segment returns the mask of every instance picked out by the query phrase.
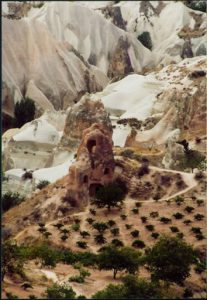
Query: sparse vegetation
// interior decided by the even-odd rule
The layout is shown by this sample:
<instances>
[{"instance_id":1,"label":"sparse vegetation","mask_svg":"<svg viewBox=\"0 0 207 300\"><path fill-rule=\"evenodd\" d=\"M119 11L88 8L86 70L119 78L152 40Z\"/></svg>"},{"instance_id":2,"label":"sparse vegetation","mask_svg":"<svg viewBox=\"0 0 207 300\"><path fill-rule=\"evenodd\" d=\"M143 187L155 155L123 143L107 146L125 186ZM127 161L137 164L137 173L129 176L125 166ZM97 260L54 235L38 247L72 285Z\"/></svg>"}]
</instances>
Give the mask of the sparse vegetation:
<instances>
[{"instance_id":1,"label":"sparse vegetation","mask_svg":"<svg viewBox=\"0 0 207 300\"><path fill-rule=\"evenodd\" d=\"M109 185L101 186L97 191L95 197L91 200L93 205L94 203L98 208L107 207L108 209L109 212L111 208L112 207L116 207L122 205L124 198L125 198L126 190L124 185L122 186L121 182L118 180L113 182L108 184Z\"/></svg>"},{"instance_id":2,"label":"sparse vegetation","mask_svg":"<svg viewBox=\"0 0 207 300\"><path fill-rule=\"evenodd\" d=\"M159 233L155 232L152 232L151 237L154 237L152 238L157 239L159 237Z\"/></svg>"},{"instance_id":3,"label":"sparse vegetation","mask_svg":"<svg viewBox=\"0 0 207 300\"><path fill-rule=\"evenodd\" d=\"M16 127L22 127L24 124L33 120L35 115L35 104L33 100L29 98L25 98L15 104L14 112L15 118Z\"/></svg>"},{"instance_id":4,"label":"sparse vegetation","mask_svg":"<svg viewBox=\"0 0 207 300\"><path fill-rule=\"evenodd\" d=\"M138 248L141 249L145 248L145 243L141 240L136 240L132 242L132 247Z\"/></svg>"},{"instance_id":5,"label":"sparse vegetation","mask_svg":"<svg viewBox=\"0 0 207 300\"><path fill-rule=\"evenodd\" d=\"M161 222L165 224L167 224L171 222L171 219L166 217L162 217L160 218L160 222Z\"/></svg>"},{"instance_id":6,"label":"sparse vegetation","mask_svg":"<svg viewBox=\"0 0 207 300\"><path fill-rule=\"evenodd\" d=\"M145 216L141 216L141 219L142 223L146 223L147 221L147 217Z\"/></svg>"},{"instance_id":7,"label":"sparse vegetation","mask_svg":"<svg viewBox=\"0 0 207 300\"><path fill-rule=\"evenodd\" d=\"M186 206L184 210L189 213L191 213L194 209L194 207L190 206Z\"/></svg>"},{"instance_id":8,"label":"sparse vegetation","mask_svg":"<svg viewBox=\"0 0 207 300\"><path fill-rule=\"evenodd\" d=\"M174 218L177 219L182 219L184 215L182 213L176 212L178 213L173 214Z\"/></svg>"},{"instance_id":9,"label":"sparse vegetation","mask_svg":"<svg viewBox=\"0 0 207 300\"><path fill-rule=\"evenodd\" d=\"M131 236L135 238L139 236L139 230L135 230L130 233L131 235Z\"/></svg>"},{"instance_id":10,"label":"sparse vegetation","mask_svg":"<svg viewBox=\"0 0 207 300\"><path fill-rule=\"evenodd\" d=\"M195 215L194 218L195 220L200 221L204 219L204 215L203 214L199 214L199 213Z\"/></svg>"},{"instance_id":11,"label":"sparse vegetation","mask_svg":"<svg viewBox=\"0 0 207 300\"><path fill-rule=\"evenodd\" d=\"M134 214L138 214L139 213L139 209L138 208L134 208L131 210Z\"/></svg>"},{"instance_id":12,"label":"sparse vegetation","mask_svg":"<svg viewBox=\"0 0 207 300\"><path fill-rule=\"evenodd\" d=\"M99 234L95 236L94 239L97 244L102 244L106 243L106 238L102 235L104 234Z\"/></svg>"},{"instance_id":13,"label":"sparse vegetation","mask_svg":"<svg viewBox=\"0 0 207 300\"><path fill-rule=\"evenodd\" d=\"M46 180L42 180L37 184L37 188L41 190L42 189L48 185L50 184L50 182Z\"/></svg>"},{"instance_id":14,"label":"sparse vegetation","mask_svg":"<svg viewBox=\"0 0 207 300\"><path fill-rule=\"evenodd\" d=\"M175 233L179 232L179 229L175 226L171 226L170 229L173 233Z\"/></svg>"},{"instance_id":15,"label":"sparse vegetation","mask_svg":"<svg viewBox=\"0 0 207 300\"><path fill-rule=\"evenodd\" d=\"M154 231L154 225L150 224L146 225L145 224L145 228L149 231Z\"/></svg>"},{"instance_id":16,"label":"sparse vegetation","mask_svg":"<svg viewBox=\"0 0 207 300\"><path fill-rule=\"evenodd\" d=\"M150 34L148 31L144 31L143 33L138 36L138 40L147 48L150 50L152 50L152 43L151 39Z\"/></svg>"},{"instance_id":17,"label":"sparse vegetation","mask_svg":"<svg viewBox=\"0 0 207 300\"><path fill-rule=\"evenodd\" d=\"M104 233L108 227L107 223L103 222L95 222L97 223L93 223L92 226L92 227L98 231L100 233Z\"/></svg>"},{"instance_id":18,"label":"sparse vegetation","mask_svg":"<svg viewBox=\"0 0 207 300\"><path fill-rule=\"evenodd\" d=\"M119 228L114 228L110 230L112 231L111 232L113 236L118 236L119 234Z\"/></svg>"},{"instance_id":19,"label":"sparse vegetation","mask_svg":"<svg viewBox=\"0 0 207 300\"><path fill-rule=\"evenodd\" d=\"M26 199L17 192L13 193L14 192L6 192L6 193L2 195L2 208L3 212L5 212L12 208L13 207L17 205L18 205Z\"/></svg>"},{"instance_id":20,"label":"sparse vegetation","mask_svg":"<svg viewBox=\"0 0 207 300\"><path fill-rule=\"evenodd\" d=\"M87 247L87 243L84 241L77 241L76 244L79 248L86 249Z\"/></svg>"},{"instance_id":21,"label":"sparse vegetation","mask_svg":"<svg viewBox=\"0 0 207 300\"><path fill-rule=\"evenodd\" d=\"M150 217L155 218L159 216L159 213L157 211L153 211L150 213Z\"/></svg>"}]
</instances>

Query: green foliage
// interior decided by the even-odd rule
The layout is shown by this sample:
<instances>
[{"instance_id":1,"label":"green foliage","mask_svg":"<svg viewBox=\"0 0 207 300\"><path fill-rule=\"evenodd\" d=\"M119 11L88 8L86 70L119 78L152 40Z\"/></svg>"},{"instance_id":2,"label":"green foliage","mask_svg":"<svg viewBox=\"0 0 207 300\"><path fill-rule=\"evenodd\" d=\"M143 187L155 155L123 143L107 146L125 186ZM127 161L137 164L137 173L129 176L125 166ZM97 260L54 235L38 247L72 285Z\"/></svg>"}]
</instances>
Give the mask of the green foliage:
<instances>
[{"instance_id":1,"label":"green foliage","mask_svg":"<svg viewBox=\"0 0 207 300\"><path fill-rule=\"evenodd\" d=\"M186 278L190 275L190 267L195 261L195 253L192 247L182 240L175 237L171 237L163 236L159 240L151 249L149 247L146 251L146 262L149 267L151 274L153 280L163 280L169 283L172 282L179 284L182 284Z\"/></svg>"},{"instance_id":2,"label":"green foliage","mask_svg":"<svg viewBox=\"0 0 207 300\"><path fill-rule=\"evenodd\" d=\"M97 191L94 199L92 199L92 204L98 205L96 206L100 208L103 207L107 207L109 211L111 208L112 207L116 207L122 204L124 198L126 193L125 192L121 185L117 182L116 181L111 183L110 183L107 185L100 187Z\"/></svg>"},{"instance_id":3,"label":"green foliage","mask_svg":"<svg viewBox=\"0 0 207 300\"><path fill-rule=\"evenodd\" d=\"M154 225L150 224L146 225L145 224L145 228L149 231L154 231Z\"/></svg>"},{"instance_id":4,"label":"green foliage","mask_svg":"<svg viewBox=\"0 0 207 300\"><path fill-rule=\"evenodd\" d=\"M184 153L184 156L180 163L180 165L183 170L190 169L193 171L194 169L199 167L205 160L206 159L205 156L198 151L189 149L186 149Z\"/></svg>"},{"instance_id":5,"label":"green foliage","mask_svg":"<svg viewBox=\"0 0 207 300\"><path fill-rule=\"evenodd\" d=\"M74 223L71 227L72 230L77 232L78 231L80 230L80 224L78 223Z\"/></svg>"},{"instance_id":6,"label":"green foliage","mask_svg":"<svg viewBox=\"0 0 207 300\"><path fill-rule=\"evenodd\" d=\"M106 238L102 235L104 234L99 234L95 236L94 239L97 244L102 244L106 243Z\"/></svg>"},{"instance_id":7,"label":"green foliage","mask_svg":"<svg viewBox=\"0 0 207 300\"><path fill-rule=\"evenodd\" d=\"M195 215L194 218L195 220L200 221L204 219L204 215L203 214L199 214L199 213Z\"/></svg>"},{"instance_id":8,"label":"green foliage","mask_svg":"<svg viewBox=\"0 0 207 300\"><path fill-rule=\"evenodd\" d=\"M146 31L144 32L138 36L138 39L144 46L150 50L152 50L152 43L150 35L150 33Z\"/></svg>"},{"instance_id":9,"label":"green foliage","mask_svg":"<svg viewBox=\"0 0 207 300\"><path fill-rule=\"evenodd\" d=\"M92 225L94 229L95 229L100 233L104 233L108 227L107 223L103 222L95 222L97 223L93 223L93 225Z\"/></svg>"},{"instance_id":10,"label":"green foliage","mask_svg":"<svg viewBox=\"0 0 207 300\"><path fill-rule=\"evenodd\" d=\"M35 106L34 101L29 98L24 98L26 99L22 99L19 103L18 101L15 105L14 113L16 121L16 126L19 127L23 126L24 124L33 120L35 115Z\"/></svg>"},{"instance_id":11,"label":"green foliage","mask_svg":"<svg viewBox=\"0 0 207 300\"><path fill-rule=\"evenodd\" d=\"M56 227L59 231L64 225L62 223L59 222L53 225L53 227Z\"/></svg>"},{"instance_id":12,"label":"green foliage","mask_svg":"<svg viewBox=\"0 0 207 300\"><path fill-rule=\"evenodd\" d=\"M75 293L71 287L66 285L59 285L55 283L50 287L48 287L46 291L46 295L48 299L75 299L76 294Z\"/></svg>"},{"instance_id":13,"label":"green foliage","mask_svg":"<svg viewBox=\"0 0 207 300\"><path fill-rule=\"evenodd\" d=\"M5 241L2 245L2 262L1 260L2 266L2 280L3 280L5 275L8 274L12 275L17 274L21 276L23 278L25 277L23 269L25 259L20 249L15 242L9 241Z\"/></svg>"},{"instance_id":14,"label":"green foliage","mask_svg":"<svg viewBox=\"0 0 207 300\"><path fill-rule=\"evenodd\" d=\"M142 223L146 223L147 221L147 217L145 216L141 216L141 219Z\"/></svg>"},{"instance_id":15,"label":"green foliage","mask_svg":"<svg viewBox=\"0 0 207 300\"><path fill-rule=\"evenodd\" d=\"M133 151L130 149L125 149L127 150L123 150L120 154L122 156L133 159L134 157L134 151Z\"/></svg>"},{"instance_id":16,"label":"green foliage","mask_svg":"<svg viewBox=\"0 0 207 300\"><path fill-rule=\"evenodd\" d=\"M121 214L120 216L122 220L126 220L127 216L125 214Z\"/></svg>"},{"instance_id":17,"label":"green foliage","mask_svg":"<svg viewBox=\"0 0 207 300\"><path fill-rule=\"evenodd\" d=\"M98 292L94 295L91 297L94 299L161 299L161 296L162 297L155 284L140 278L138 278L134 275L129 274L123 278L123 284L114 285L112 284L108 285L104 290Z\"/></svg>"},{"instance_id":18,"label":"green foliage","mask_svg":"<svg viewBox=\"0 0 207 300\"><path fill-rule=\"evenodd\" d=\"M191 223L193 222L189 219L187 219L182 222L186 225L192 224Z\"/></svg>"},{"instance_id":19,"label":"green foliage","mask_svg":"<svg viewBox=\"0 0 207 300\"><path fill-rule=\"evenodd\" d=\"M5 212L9 210L11 208L17 205L18 205L26 199L17 192L13 193L14 192L6 192L6 193L2 195L2 208L3 212Z\"/></svg>"},{"instance_id":20,"label":"green foliage","mask_svg":"<svg viewBox=\"0 0 207 300\"><path fill-rule=\"evenodd\" d=\"M87 243L84 241L77 241L76 244L79 248L86 249L87 247Z\"/></svg>"},{"instance_id":21,"label":"green foliage","mask_svg":"<svg viewBox=\"0 0 207 300\"><path fill-rule=\"evenodd\" d=\"M173 215L175 219L182 219L184 215L182 213L178 212L174 214Z\"/></svg>"},{"instance_id":22,"label":"green foliage","mask_svg":"<svg viewBox=\"0 0 207 300\"><path fill-rule=\"evenodd\" d=\"M179 229L175 226L171 226L170 229L173 233L175 233L179 232Z\"/></svg>"},{"instance_id":23,"label":"green foliage","mask_svg":"<svg viewBox=\"0 0 207 300\"><path fill-rule=\"evenodd\" d=\"M100 270L104 269L105 270L113 270L113 276L115 280L118 271L125 270L129 272L130 273L135 273L138 269L141 263L141 258L140 260L141 254L137 251L132 248L128 247L125 247L119 248L112 246L106 246L104 250L99 254L98 259L98 265Z\"/></svg>"},{"instance_id":24,"label":"green foliage","mask_svg":"<svg viewBox=\"0 0 207 300\"><path fill-rule=\"evenodd\" d=\"M118 236L120 231L119 232L119 228L114 228L109 231L111 232L113 236Z\"/></svg>"},{"instance_id":25,"label":"green foliage","mask_svg":"<svg viewBox=\"0 0 207 300\"><path fill-rule=\"evenodd\" d=\"M191 213L194 209L194 207L190 206L186 206L184 210L189 213Z\"/></svg>"},{"instance_id":26,"label":"green foliage","mask_svg":"<svg viewBox=\"0 0 207 300\"><path fill-rule=\"evenodd\" d=\"M108 227L112 227L116 225L116 222L113 220L109 220L107 223Z\"/></svg>"},{"instance_id":27,"label":"green foliage","mask_svg":"<svg viewBox=\"0 0 207 300\"><path fill-rule=\"evenodd\" d=\"M155 218L159 216L159 213L157 211L153 211L151 212L150 213L150 217Z\"/></svg>"},{"instance_id":28,"label":"green foliage","mask_svg":"<svg viewBox=\"0 0 207 300\"><path fill-rule=\"evenodd\" d=\"M90 235L90 233L86 231L80 231L80 235L84 238L91 236Z\"/></svg>"},{"instance_id":29,"label":"green foliage","mask_svg":"<svg viewBox=\"0 0 207 300\"><path fill-rule=\"evenodd\" d=\"M133 238L134 236L134 238L139 236L139 231L138 230L134 230L130 233Z\"/></svg>"},{"instance_id":30,"label":"green foliage","mask_svg":"<svg viewBox=\"0 0 207 300\"><path fill-rule=\"evenodd\" d=\"M155 232L154 231L151 235L151 237L154 237L152 238L157 239L159 237L159 233Z\"/></svg>"},{"instance_id":31,"label":"green foliage","mask_svg":"<svg viewBox=\"0 0 207 300\"><path fill-rule=\"evenodd\" d=\"M138 214L139 212L138 208L134 208L131 210L134 214Z\"/></svg>"},{"instance_id":32,"label":"green foliage","mask_svg":"<svg viewBox=\"0 0 207 300\"><path fill-rule=\"evenodd\" d=\"M182 197L178 196L175 198L176 205L177 204L179 207L184 201L184 199Z\"/></svg>"},{"instance_id":33,"label":"green foliage","mask_svg":"<svg viewBox=\"0 0 207 300\"><path fill-rule=\"evenodd\" d=\"M90 225L93 224L93 223L95 220L91 218L87 218L86 220Z\"/></svg>"},{"instance_id":34,"label":"green foliage","mask_svg":"<svg viewBox=\"0 0 207 300\"><path fill-rule=\"evenodd\" d=\"M28 257L31 259L37 258L38 257L41 261L42 266L46 266L55 267L58 261L60 261L61 257L61 252L58 251L49 246L48 244L43 243L41 244L34 245L29 248L28 249Z\"/></svg>"},{"instance_id":35,"label":"green foliage","mask_svg":"<svg viewBox=\"0 0 207 300\"><path fill-rule=\"evenodd\" d=\"M141 240L135 240L134 242L133 240L132 246L136 248L142 249L145 248L145 243Z\"/></svg>"},{"instance_id":36,"label":"green foliage","mask_svg":"<svg viewBox=\"0 0 207 300\"><path fill-rule=\"evenodd\" d=\"M138 208L140 208L142 205L142 203L140 202L135 202L135 206Z\"/></svg>"},{"instance_id":37,"label":"green foliage","mask_svg":"<svg viewBox=\"0 0 207 300\"><path fill-rule=\"evenodd\" d=\"M37 184L37 188L41 190L42 189L48 185L49 183L50 185L50 182L46 180L42 180Z\"/></svg>"},{"instance_id":38,"label":"green foliage","mask_svg":"<svg viewBox=\"0 0 207 300\"><path fill-rule=\"evenodd\" d=\"M127 230L131 229L133 225L131 224L125 224L125 226Z\"/></svg>"},{"instance_id":39,"label":"green foliage","mask_svg":"<svg viewBox=\"0 0 207 300\"><path fill-rule=\"evenodd\" d=\"M88 278L91 274L87 269L83 268L82 264L77 266L76 267L74 266L76 269L79 269L79 275L73 276L72 275L69 279L69 282L73 282L84 283L87 276Z\"/></svg>"},{"instance_id":40,"label":"green foliage","mask_svg":"<svg viewBox=\"0 0 207 300\"><path fill-rule=\"evenodd\" d=\"M19 297L14 294L10 293L11 292L6 292L6 295L7 299L19 299Z\"/></svg>"},{"instance_id":41,"label":"green foliage","mask_svg":"<svg viewBox=\"0 0 207 300\"><path fill-rule=\"evenodd\" d=\"M196 273L200 274L206 270L206 266L205 262L198 262L195 266L195 267L194 269Z\"/></svg>"},{"instance_id":42,"label":"green foliage","mask_svg":"<svg viewBox=\"0 0 207 300\"><path fill-rule=\"evenodd\" d=\"M200 234L201 232L201 228L199 227L193 227L192 226L191 231L196 234Z\"/></svg>"},{"instance_id":43,"label":"green foliage","mask_svg":"<svg viewBox=\"0 0 207 300\"><path fill-rule=\"evenodd\" d=\"M111 242L111 244L115 246L116 247L123 247L124 245L124 244L121 240L117 239L113 239Z\"/></svg>"},{"instance_id":44,"label":"green foliage","mask_svg":"<svg viewBox=\"0 0 207 300\"><path fill-rule=\"evenodd\" d=\"M165 224L167 224L171 222L171 219L170 219L166 217L161 217L160 219L160 223L161 222Z\"/></svg>"},{"instance_id":45,"label":"green foliage","mask_svg":"<svg viewBox=\"0 0 207 300\"><path fill-rule=\"evenodd\" d=\"M196 202L198 206L200 206L205 203L204 202L202 199L198 199Z\"/></svg>"},{"instance_id":46,"label":"green foliage","mask_svg":"<svg viewBox=\"0 0 207 300\"><path fill-rule=\"evenodd\" d=\"M195 235L196 239L199 240L203 240L205 238L203 234L201 233L199 233Z\"/></svg>"}]
</instances>

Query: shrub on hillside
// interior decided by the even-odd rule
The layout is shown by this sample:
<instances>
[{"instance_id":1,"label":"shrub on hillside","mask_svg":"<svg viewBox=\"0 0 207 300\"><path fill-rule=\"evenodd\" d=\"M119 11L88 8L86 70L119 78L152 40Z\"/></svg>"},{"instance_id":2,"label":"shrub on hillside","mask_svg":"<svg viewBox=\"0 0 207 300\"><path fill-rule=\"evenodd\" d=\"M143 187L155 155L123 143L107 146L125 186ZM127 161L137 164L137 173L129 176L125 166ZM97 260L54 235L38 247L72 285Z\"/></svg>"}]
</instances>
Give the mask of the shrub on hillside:
<instances>
[{"instance_id":1,"label":"shrub on hillside","mask_svg":"<svg viewBox=\"0 0 207 300\"><path fill-rule=\"evenodd\" d=\"M24 124L33 120L35 115L35 104L33 100L29 98L25 98L15 104L14 113L16 121L16 126L18 127L22 127Z\"/></svg>"},{"instance_id":2,"label":"shrub on hillside","mask_svg":"<svg viewBox=\"0 0 207 300\"><path fill-rule=\"evenodd\" d=\"M50 182L46 180L42 180L37 184L37 188L41 190L42 189L48 185L50 184Z\"/></svg>"},{"instance_id":3,"label":"shrub on hillside","mask_svg":"<svg viewBox=\"0 0 207 300\"><path fill-rule=\"evenodd\" d=\"M147 31L144 32L138 36L138 40L147 48L150 50L152 50L152 43L150 35L151 34Z\"/></svg>"},{"instance_id":4,"label":"shrub on hillside","mask_svg":"<svg viewBox=\"0 0 207 300\"><path fill-rule=\"evenodd\" d=\"M2 195L2 208L3 212L5 212L9 210L11 208L17 205L18 205L26 199L17 192L13 193L14 192L6 192L6 193Z\"/></svg>"}]
</instances>

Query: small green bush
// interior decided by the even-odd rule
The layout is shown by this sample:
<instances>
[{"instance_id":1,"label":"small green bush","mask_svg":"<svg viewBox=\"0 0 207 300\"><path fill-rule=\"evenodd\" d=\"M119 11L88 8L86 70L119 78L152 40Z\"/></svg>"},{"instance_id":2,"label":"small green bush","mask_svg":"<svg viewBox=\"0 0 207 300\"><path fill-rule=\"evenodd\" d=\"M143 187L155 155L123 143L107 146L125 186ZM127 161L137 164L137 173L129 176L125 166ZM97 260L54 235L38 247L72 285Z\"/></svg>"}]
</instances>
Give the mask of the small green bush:
<instances>
[{"instance_id":1,"label":"small green bush","mask_svg":"<svg viewBox=\"0 0 207 300\"><path fill-rule=\"evenodd\" d=\"M42 189L48 185L50 184L50 182L46 180L42 180L37 184L37 188L41 190Z\"/></svg>"},{"instance_id":2,"label":"small green bush","mask_svg":"<svg viewBox=\"0 0 207 300\"><path fill-rule=\"evenodd\" d=\"M87 243L84 241L77 241L76 244L79 248L86 249L87 247Z\"/></svg>"},{"instance_id":3,"label":"small green bush","mask_svg":"<svg viewBox=\"0 0 207 300\"><path fill-rule=\"evenodd\" d=\"M9 210L11 208L17 205L18 205L26 199L17 192L13 193L14 192L6 192L6 193L2 195L2 208L3 212L5 212Z\"/></svg>"},{"instance_id":4,"label":"small green bush","mask_svg":"<svg viewBox=\"0 0 207 300\"><path fill-rule=\"evenodd\" d=\"M102 244L106 243L106 238L102 235L104 234L99 234L95 236L94 239L97 244Z\"/></svg>"},{"instance_id":5,"label":"small green bush","mask_svg":"<svg viewBox=\"0 0 207 300\"><path fill-rule=\"evenodd\" d=\"M161 217L160 219L160 223L161 221L162 223L167 224L171 222L171 219L165 217Z\"/></svg>"},{"instance_id":6,"label":"small green bush","mask_svg":"<svg viewBox=\"0 0 207 300\"><path fill-rule=\"evenodd\" d=\"M149 225L145 225L145 228L149 231L154 231L154 225L148 224Z\"/></svg>"},{"instance_id":7,"label":"small green bush","mask_svg":"<svg viewBox=\"0 0 207 300\"><path fill-rule=\"evenodd\" d=\"M204 219L204 215L203 214L199 214L199 213L195 215L194 218L195 220L200 221Z\"/></svg>"},{"instance_id":8,"label":"small green bush","mask_svg":"<svg viewBox=\"0 0 207 300\"><path fill-rule=\"evenodd\" d=\"M142 223L146 223L147 221L147 217L145 216L141 216L141 219Z\"/></svg>"},{"instance_id":9,"label":"small green bush","mask_svg":"<svg viewBox=\"0 0 207 300\"><path fill-rule=\"evenodd\" d=\"M33 100L29 98L25 98L15 104L14 112L15 118L16 126L20 128L21 127L26 123L31 121L34 119L35 113L35 104Z\"/></svg>"},{"instance_id":10,"label":"small green bush","mask_svg":"<svg viewBox=\"0 0 207 300\"><path fill-rule=\"evenodd\" d=\"M138 214L139 213L139 209L138 208L134 208L131 210L134 214Z\"/></svg>"},{"instance_id":11,"label":"small green bush","mask_svg":"<svg viewBox=\"0 0 207 300\"><path fill-rule=\"evenodd\" d=\"M155 218L159 216L159 213L157 211L153 211L150 213L150 217Z\"/></svg>"},{"instance_id":12,"label":"small green bush","mask_svg":"<svg viewBox=\"0 0 207 300\"><path fill-rule=\"evenodd\" d=\"M141 240L136 240L134 241L133 241L132 245L134 248L138 248L141 249L145 247L145 243Z\"/></svg>"},{"instance_id":13,"label":"small green bush","mask_svg":"<svg viewBox=\"0 0 207 300\"><path fill-rule=\"evenodd\" d=\"M175 226L171 226L170 229L173 233L175 233L179 232L179 229Z\"/></svg>"},{"instance_id":14,"label":"small green bush","mask_svg":"<svg viewBox=\"0 0 207 300\"><path fill-rule=\"evenodd\" d=\"M124 245L124 244L121 240L117 239L114 239L110 242L116 247L123 247Z\"/></svg>"},{"instance_id":15,"label":"small green bush","mask_svg":"<svg viewBox=\"0 0 207 300\"><path fill-rule=\"evenodd\" d=\"M134 238L139 236L139 230L135 230L130 233L133 238L134 236Z\"/></svg>"},{"instance_id":16,"label":"small green bush","mask_svg":"<svg viewBox=\"0 0 207 300\"><path fill-rule=\"evenodd\" d=\"M126 220L127 216L128 215L123 214L121 215L120 216L122 220Z\"/></svg>"},{"instance_id":17,"label":"small green bush","mask_svg":"<svg viewBox=\"0 0 207 300\"><path fill-rule=\"evenodd\" d=\"M116 225L116 222L113 220L109 220L107 223L108 227L112 227Z\"/></svg>"},{"instance_id":18,"label":"small green bush","mask_svg":"<svg viewBox=\"0 0 207 300\"><path fill-rule=\"evenodd\" d=\"M155 232L154 231L151 235L151 237L154 237L152 238L157 239L159 237L159 233Z\"/></svg>"},{"instance_id":19,"label":"small green bush","mask_svg":"<svg viewBox=\"0 0 207 300\"><path fill-rule=\"evenodd\" d=\"M72 230L77 232L78 231L80 230L80 224L76 223L72 225L71 228Z\"/></svg>"},{"instance_id":20,"label":"small green bush","mask_svg":"<svg viewBox=\"0 0 207 300\"><path fill-rule=\"evenodd\" d=\"M182 219L183 218L183 214L182 214L178 212L172 215L175 217L173 218L178 219Z\"/></svg>"},{"instance_id":21,"label":"small green bush","mask_svg":"<svg viewBox=\"0 0 207 300\"><path fill-rule=\"evenodd\" d=\"M119 228L114 228L110 230L112 234L112 235L117 236L118 236L120 231L119 232Z\"/></svg>"}]
</instances>

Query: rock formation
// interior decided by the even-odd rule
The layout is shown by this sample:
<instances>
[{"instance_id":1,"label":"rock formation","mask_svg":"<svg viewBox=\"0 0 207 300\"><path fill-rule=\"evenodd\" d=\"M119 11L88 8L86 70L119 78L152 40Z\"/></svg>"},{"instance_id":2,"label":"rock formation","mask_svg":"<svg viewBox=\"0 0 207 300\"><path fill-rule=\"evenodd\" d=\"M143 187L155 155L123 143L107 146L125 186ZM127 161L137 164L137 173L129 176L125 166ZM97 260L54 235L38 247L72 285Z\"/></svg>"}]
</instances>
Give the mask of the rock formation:
<instances>
[{"instance_id":1,"label":"rock formation","mask_svg":"<svg viewBox=\"0 0 207 300\"><path fill-rule=\"evenodd\" d=\"M69 202L71 206L80 206L86 202L89 196L93 196L98 188L103 185L112 181L113 181L114 175L115 164L112 147L113 146L112 137L112 133L104 129L102 125L95 123L90 127L83 131L82 141L78 149L77 154L77 159L75 163L70 167L69 172L69 177L67 193L65 201Z\"/></svg>"},{"instance_id":2,"label":"rock formation","mask_svg":"<svg viewBox=\"0 0 207 300\"><path fill-rule=\"evenodd\" d=\"M89 95L86 94L80 101L71 108L68 114L66 119L65 126L62 138L60 144L60 146L69 150L76 150L80 143L82 136L83 130L89 127L94 123L99 123L103 125L104 129L112 133L112 127L110 119L108 114L105 109L103 104L99 101L94 101L90 100Z\"/></svg>"}]
</instances>

